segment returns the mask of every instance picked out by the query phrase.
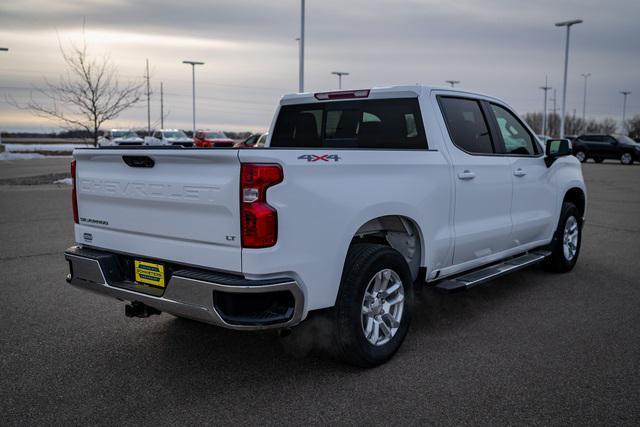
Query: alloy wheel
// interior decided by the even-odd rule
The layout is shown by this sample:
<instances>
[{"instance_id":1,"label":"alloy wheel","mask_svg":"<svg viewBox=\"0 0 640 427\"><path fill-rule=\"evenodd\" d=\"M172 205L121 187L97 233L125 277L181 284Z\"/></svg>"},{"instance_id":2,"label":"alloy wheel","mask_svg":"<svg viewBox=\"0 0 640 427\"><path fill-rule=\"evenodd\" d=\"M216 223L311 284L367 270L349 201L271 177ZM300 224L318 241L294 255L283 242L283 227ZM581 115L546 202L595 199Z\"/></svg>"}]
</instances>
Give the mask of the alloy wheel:
<instances>
[{"instance_id":1,"label":"alloy wheel","mask_svg":"<svg viewBox=\"0 0 640 427\"><path fill-rule=\"evenodd\" d=\"M389 342L397 332L400 326L403 314L405 297L403 284L399 275L391 269L384 269L373 275L366 288L361 307L361 322L362 330L367 340L375 346L381 346Z\"/></svg>"},{"instance_id":2,"label":"alloy wheel","mask_svg":"<svg viewBox=\"0 0 640 427\"><path fill-rule=\"evenodd\" d=\"M567 261L571 261L576 255L578 247L579 232L578 227L578 222L574 216L570 216L566 219L563 236L563 250L564 256Z\"/></svg>"}]
</instances>

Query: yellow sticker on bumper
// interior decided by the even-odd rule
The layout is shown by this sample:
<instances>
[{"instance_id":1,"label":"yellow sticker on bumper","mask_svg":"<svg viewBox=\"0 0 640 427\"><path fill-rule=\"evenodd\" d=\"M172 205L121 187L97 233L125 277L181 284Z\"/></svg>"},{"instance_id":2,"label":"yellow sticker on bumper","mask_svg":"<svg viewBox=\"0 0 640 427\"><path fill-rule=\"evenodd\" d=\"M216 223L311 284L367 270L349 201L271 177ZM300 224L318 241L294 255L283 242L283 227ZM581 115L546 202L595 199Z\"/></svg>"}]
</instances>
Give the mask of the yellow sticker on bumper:
<instances>
[{"instance_id":1,"label":"yellow sticker on bumper","mask_svg":"<svg viewBox=\"0 0 640 427\"><path fill-rule=\"evenodd\" d=\"M159 264L135 260L135 282L141 283L159 287L165 287L164 266Z\"/></svg>"}]
</instances>

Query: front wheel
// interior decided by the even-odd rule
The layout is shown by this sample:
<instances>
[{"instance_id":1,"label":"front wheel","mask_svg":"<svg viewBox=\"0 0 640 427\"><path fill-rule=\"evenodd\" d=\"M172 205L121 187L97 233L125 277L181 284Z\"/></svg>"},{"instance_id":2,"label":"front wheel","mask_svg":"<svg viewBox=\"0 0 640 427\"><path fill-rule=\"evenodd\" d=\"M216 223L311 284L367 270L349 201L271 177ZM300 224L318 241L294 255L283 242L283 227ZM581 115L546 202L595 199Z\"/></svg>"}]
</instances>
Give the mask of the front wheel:
<instances>
[{"instance_id":1,"label":"front wheel","mask_svg":"<svg viewBox=\"0 0 640 427\"><path fill-rule=\"evenodd\" d=\"M625 165L629 165L633 164L634 160L632 154L627 152L628 153L623 153L620 158L621 163Z\"/></svg>"},{"instance_id":2,"label":"front wheel","mask_svg":"<svg viewBox=\"0 0 640 427\"><path fill-rule=\"evenodd\" d=\"M388 246L376 244L356 244L349 249L338 296L334 310L334 336L337 355L346 362L361 367L372 367L382 364L391 358L399 348L407 333L410 321L410 309L409 304L412 300L412 281L408 265L401 254Z\"/></svg>"},{"instance_id":3,"label":"front wheel","mask_svg":"<svg viewBox=\"0 0 640 427\"><path fill-rule=\"evenodd\" d=\"M572 270L576 263L579 255L582 237L582 218L578 209L573 203L565 202L562 208L560 219L551 248L552 253L547 260L547 264L550 269L556 272L563 273Z\"/></svg>"},{"instance_id":4,"label":"front wheel","mask_svg":"<svg viewBox=\"0 0 640 427\"><path fill-rule=\"evenodd\" d=\"M574 156L582 163L586 162L587 158L585 151L581 150L575 152Z\"/></svg>"}]
</instances>

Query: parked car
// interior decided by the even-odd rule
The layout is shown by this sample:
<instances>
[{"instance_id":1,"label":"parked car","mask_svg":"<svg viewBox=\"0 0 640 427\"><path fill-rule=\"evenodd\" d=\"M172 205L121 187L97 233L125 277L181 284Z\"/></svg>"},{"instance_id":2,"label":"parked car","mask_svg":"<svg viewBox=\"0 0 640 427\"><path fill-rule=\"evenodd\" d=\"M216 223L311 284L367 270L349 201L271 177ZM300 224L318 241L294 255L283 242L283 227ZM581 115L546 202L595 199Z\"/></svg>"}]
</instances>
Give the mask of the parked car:
<instances>
[{"instance_id":1,"label":"parked car","mask_svg":"<svg viewBox=\"0 0 640 427\"><path fill-rule=\"evenodd\" d=\"M130 129L111 129L103 132L103 133L98 139L98 145L102 147L106 146L129 145L142 145L144 141L135 132Z\"/></svg>"},{"instance_id":2,"label":"parked car","mask_svg":"<svg viewBox=\"0 0 640 427\"><path fill-rule=\"evenodd\" d=\"M201 148L226 147L234 147L234 140L229 138L221 131L201 131L196 132L194 139L194 146Z\"/></svg>"},{"instance_id":3,"label":"parked car","mask_svg":"<svg viewBox=\"0 0 640 427\"><path fill-rule=\"evenodd\" d=\"M187 136L182 130L174 129L162 129L153 132L152 136L145 137L144 141L144 145L172 145L186 147L193 147L193 139Z\"/></svg>"},{"instance_id":4,"label":"parked car","mask_svg":"<svg viewBox=\"0 0 640 427\"><path fill-rule=\"evenodd\" d=\"M257 133L250 136L243 141L236 143L234 147L241 148L255 148L264 147L267 139L268 133Z\"/></svg>"},{"instance_id":5,"label":"parked car","mask_svg":"<svg viewBox=\"0 0 640 427\"><path fill-rule=\"evenodd\" d=\"M542 262L555 272L569 272L579 257L587 194L579 164L567 140L548 140L545 147L507 104L496 98L465 91L419 86L397 86L365 90L284 95L278 107L267 144L270 149L201 150L196 158L173 150L150 147L135 152L115 149L97 156L92 149L75 149L72 165L72 197L76 244L64 253L70 265L69 284L128 302L124 312L131 317L147 317L161 311L232 329L292 328L311 315L324 316L337 354L349 363L370 368L385 362L398 350L410 326L414 286L430 286L441 292L463 291L508 273Z\"/></svg>"},{"instance_id":6,"label":"parked car","mask_svg":"<svg viewBox=\"0 0 640 427\"><path fill-rule=\"evenodd\" d=\"M600 163L605 159L618 159L623 164L628 165L640 160L640 145L627 136L616 134L586 134L578 137L573 144L573 153L580 162L585 162L589 159L593 159L596 163Z\"/></svg>"}]
</instances>

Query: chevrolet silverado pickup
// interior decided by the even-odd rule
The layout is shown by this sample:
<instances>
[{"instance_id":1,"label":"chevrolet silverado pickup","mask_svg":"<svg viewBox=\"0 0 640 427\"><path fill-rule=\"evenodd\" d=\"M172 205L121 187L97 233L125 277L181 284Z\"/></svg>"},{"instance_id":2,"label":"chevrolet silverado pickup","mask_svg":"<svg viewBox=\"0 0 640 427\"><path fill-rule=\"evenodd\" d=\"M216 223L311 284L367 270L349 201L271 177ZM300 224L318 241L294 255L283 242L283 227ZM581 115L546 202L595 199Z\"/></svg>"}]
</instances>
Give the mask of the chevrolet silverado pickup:
<instances>
[{"instance_id":1,"label":"chevrolet silverado pickup","mask_svg":"<svg viewBox=\"0 0 640 427\"><path fill-rule=\"evenodd\" d=\"M505 102L493 97L459 90L420 86L396 86L362 90L285 95L280 101L264 148L205 150L180 147L118 147L74 150L72 199L76 244L64 253L71 269L66 281L77 287L125 301L127 316L145 317L163 312L237 330L294 327L315 312L331 318L334 351L346 362L367 368L386 362L400 347L410 323L414 287L429 286L446 293L469 289L502 275L540 263L557 272L569 272L578 260L586 202L586 191L579 162L573 155L569 140L547 140L545 146Z\"/></svg>"}]
</instances>

